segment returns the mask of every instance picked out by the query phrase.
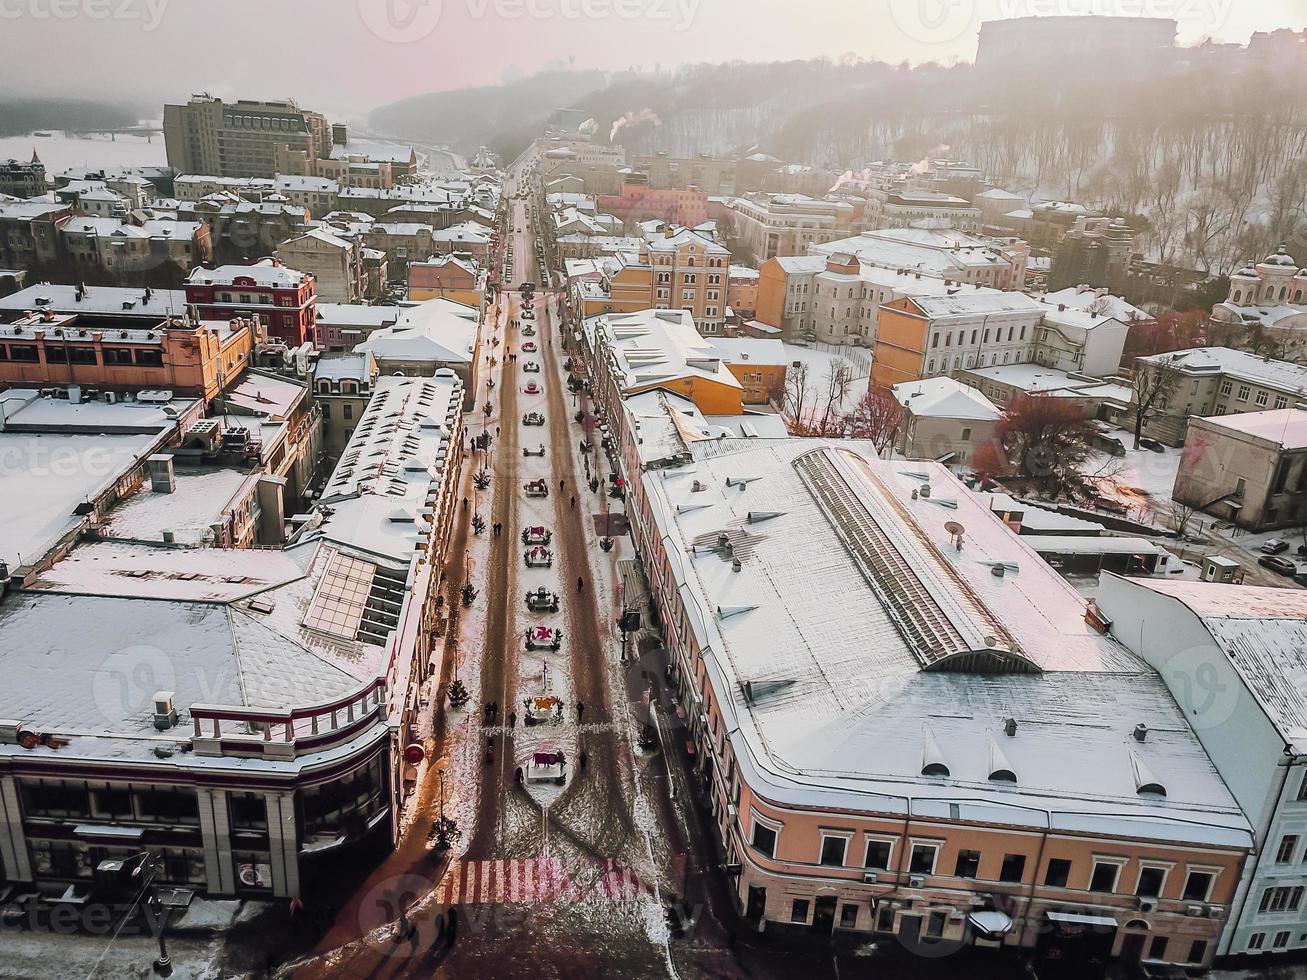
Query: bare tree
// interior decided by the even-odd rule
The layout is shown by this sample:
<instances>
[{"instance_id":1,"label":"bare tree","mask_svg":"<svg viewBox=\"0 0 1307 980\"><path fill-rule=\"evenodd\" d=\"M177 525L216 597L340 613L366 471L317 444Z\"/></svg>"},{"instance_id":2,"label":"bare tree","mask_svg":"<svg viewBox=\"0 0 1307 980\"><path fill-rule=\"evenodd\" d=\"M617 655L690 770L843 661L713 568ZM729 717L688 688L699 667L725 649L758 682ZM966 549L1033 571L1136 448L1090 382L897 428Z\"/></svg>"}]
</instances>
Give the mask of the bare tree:
<instances>
[{"instance_id":1,"label":"bare tree","mask_svg":"<svg viewBox=\"0 0 1307 980\"><path fill-rule=\"evenodd\" d=\"M823 435L831 435L843 430L842 406L853 382L853 367L845 359L841 358L831 362L824 395L824 405L818 427Z\"/></svg>"},{"instance_id":2,"label":"bare tree","mask_svg":"<svg viewBox=\"0 0 1307 980\"><path fill-rule=\"evenodd\" d=\"M802 419L804 408L810 397L810 383L808 365L804 362L799 362L787 368L781 408L782 414L792 426L798 425Z\"/></svg>"},{"instance_id":3,"label":"bare tree","mask_svg":"<svg viewBox=\"0 0 1307 980\"><path fill-rule=\"evenodd\" d=\"M903 420L903 408L889 391L884 389L872 389L863 395L848 417L851 438L870 440L878 453L882 454L894 443Z\"/></svg>"},{"instance_id":4,"label":"bare tree","mask_svg":"<svg viewBox=\"0 0 1307 980\"><path fill-rule=\"evenodd\" d=\"M1190 523L1199 511L1197 507L1174 500L1171 504L1169 525L1179 539L1184 540Z\"/></svg>"},{"instance_id":5,"label":"bare tree","mask_svg":"<svg viewBox=\"0 0 1307 980\"><path fill-rule=\"evenodd\" d=\"M1181 381L1181 375L1172 356L1147 364L1137 363L1132 383L1135 414L1133 437L1133 449L1139 450L1142 432L1146 424L1166 409L1170 396L1174 394Z\"/></svg>"}]
</instances>

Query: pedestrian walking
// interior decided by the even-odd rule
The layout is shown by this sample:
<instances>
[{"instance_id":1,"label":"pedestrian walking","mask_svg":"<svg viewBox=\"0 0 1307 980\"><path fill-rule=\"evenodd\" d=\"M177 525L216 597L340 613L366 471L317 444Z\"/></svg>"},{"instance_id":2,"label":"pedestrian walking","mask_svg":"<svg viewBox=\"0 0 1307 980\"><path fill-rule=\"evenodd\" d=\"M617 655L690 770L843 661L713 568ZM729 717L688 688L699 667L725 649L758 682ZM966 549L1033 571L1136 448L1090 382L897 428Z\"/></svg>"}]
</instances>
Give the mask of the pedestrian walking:
<instances>
[{"instance_id":1,"label":"pedestrian walking","mask_svg":"<svg viewBox=\"0 0 1307 980\"><path fill-rule=\"evenodd\" d=\"M573 494L570 499L570 507L574 510L576 506L576 498Z\"/></svg>"},{"instance_id":2,"label":"pedestrian walking","mask_svg":"<svg viewBox=\"0 0 1307 980\"><path fill-rule=\"evenodd\" d=\"M496 437L498 438L500 435L500 427L498 424L496 427Z\"/></svg>"},{"instance_id":3,"label":"pedestrian walking","mask_svg":"<svg viewBox=\"0 0 1307 980\"><path fill-rule=\"evenodd\" d=\"M517 716L515 711L510 711L509 716L510 728L515 730L516 719L517 721Z\"/></svg>"},{"instance_id":4,"label":"pedestrian walking","mask_svg":"<svg viewBox=\"0 0 1307 980\"><path fill-rule=\"evenodd\" d=\"M577 588L578 593L584 593L584 577L578 577Z\"/></svg>"},{"instance_id":5,"label":"pedestrian walking","mask_svg":"<svg viewBox=\"0 0 1307 980\"><path fill-rule=\"evenodd\" d=\"M564 491L565 485L565 480L560 480L559 485L559 489L560 495Z\"/></svg>"},{"instance_id":6,"label":"pedestrian walking","mask_svg":"<svg viewBox=\"0 0 1307 980\"><path fill-rule=\"evenodd\" d=\"M458 917L455 907L450 906L447 917L447 931L449 939L449 944L452 949L457 939Z\"/></svg>"},{"instance_id":7,"label":"pedestrian walking","mask_svg":"<svg viewBox=\"0 0 1307 980\"><path fill-rule=\"evenodd\" d=\"M582 771L586 769L588 758L587 751L581 750L579 754L579 766Z\"/></svg>"},{"instance_id":8,"label":"pedestrian walking","mask_svg":"<svg viewBox=\"0 0 1307 980\"><path fill-rule=\"evenodd\" d=\"M519 785L523 783L523 772L522 767L518 766L515 771L515 780Z\"/></svg>"},{"instance_id":9,"label":"pedestrian walking","mask_svg":"<svg viewBox=\"0 0 1307 980\"><path fill-rule=\"evenodd\" d=\"M578 701L576 705L576 711L579 724L582 720L584 711L584 705L582 702Z\"/></svg>"},{"instance_id":10,"label":"pedestrian walking","mask_svg":"<svg viewBox=\"0 0 1307 980\"><path fill-rule=\"evenodd\" d=\"M468 509L469 503L468 497L464 496L462 503L462 507L465 512Z\"/></svg>"}]
</instances>

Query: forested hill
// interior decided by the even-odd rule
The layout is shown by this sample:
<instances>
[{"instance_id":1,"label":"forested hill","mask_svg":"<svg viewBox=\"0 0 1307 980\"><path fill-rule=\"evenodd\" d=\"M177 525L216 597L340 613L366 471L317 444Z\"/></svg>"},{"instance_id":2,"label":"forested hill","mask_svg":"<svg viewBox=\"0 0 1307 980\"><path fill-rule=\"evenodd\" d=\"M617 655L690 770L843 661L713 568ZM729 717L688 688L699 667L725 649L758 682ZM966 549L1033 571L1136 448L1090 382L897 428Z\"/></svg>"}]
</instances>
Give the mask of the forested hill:
<instances>
[{"instance_id":1,"label":"forested hill","mask_svg":"<svg viewBox=\"0 0 1307 980\"><path fill-rule=\"evenodd\" d=\"M1307 261L1307 80L1307 65L1263 64L1227 48L1203 47L1152 63L1109 66L1099 70L985 76L970 65L906 67L852 60L694 66L664 73L559 72L504 85L422 96L376 110L373 127L389 134L450 142L465 152L485 144L510 159L531 140L554 108L578 108L595 119L600 140L624 120L614 138L635 154L661 149L677 154L743 152L755 147L783 159L845 171L879 159L916 160L934 153L972 161L1009 189L1040 199L1072 199L1134 216L1151 229L1146 244L1152 256L1221 274L1285 241Z\"/></svg>"},{"instance_id":2,"label":"forested hill","mask_svg":"<svg viewBox=\"0 0 1307 980\"><path fill-rule=\"evenodd\" d=\"M85 132L101 129L116 129L134 125L141 117L141 112L129 106L81 100L31 98L27 99L0 99L0 137L21 135L37 130L65 130Z\"/></svg>"}]
</instances>

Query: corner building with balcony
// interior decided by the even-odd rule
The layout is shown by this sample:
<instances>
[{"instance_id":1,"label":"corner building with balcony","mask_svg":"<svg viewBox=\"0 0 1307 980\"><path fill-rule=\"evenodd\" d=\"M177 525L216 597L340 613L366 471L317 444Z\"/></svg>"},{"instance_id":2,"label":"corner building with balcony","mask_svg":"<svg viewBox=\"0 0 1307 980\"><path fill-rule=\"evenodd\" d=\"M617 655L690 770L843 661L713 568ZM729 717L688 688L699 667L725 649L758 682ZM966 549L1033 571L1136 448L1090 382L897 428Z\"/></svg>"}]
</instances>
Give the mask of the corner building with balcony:
<instances>
[{"instance_id":1,"label":"corner building with balcony","mask_svg":"<svg viewBox=\"0 0 1307 980\"><path fill-rule=\"evenodd\" d=\"M0 693L0 881L52 903L84 905L97 899L99 864L148 851L161 857L162 882L197 894L278 898L312 894L320 882L351 872L350 852L395 844L402 805L419 776L407 749L419 741L420 688L440 650L439 580L453 517L463 447L461 382L448 370L427 378L381 377L314 512L292 519L292 538L282 550L179 548L137 540L89 541L49 563L11 578L0 564L0 667L8 679Z\"/></svg>"},{"instance_id":2,"label":"corner building with balcony","mask_svg":"<svg viewBox=\"0 0 1307 980\"><path fill-rule=\"evenodd\" d=\"M1252 841L1250 826L1162 681L1146 662L1106 635L1094 609L942 466L928 461L878 461L868 443L789 440L699 440L678 465L631 475L642 482L633 527L665 633L681 713L708 796L740 912L760 929L881 934L911 947L939 942L1028 949L1045 960L1104 962L1113 957L1203 968L1211 962Z\"/></svg>"}]
</instances>

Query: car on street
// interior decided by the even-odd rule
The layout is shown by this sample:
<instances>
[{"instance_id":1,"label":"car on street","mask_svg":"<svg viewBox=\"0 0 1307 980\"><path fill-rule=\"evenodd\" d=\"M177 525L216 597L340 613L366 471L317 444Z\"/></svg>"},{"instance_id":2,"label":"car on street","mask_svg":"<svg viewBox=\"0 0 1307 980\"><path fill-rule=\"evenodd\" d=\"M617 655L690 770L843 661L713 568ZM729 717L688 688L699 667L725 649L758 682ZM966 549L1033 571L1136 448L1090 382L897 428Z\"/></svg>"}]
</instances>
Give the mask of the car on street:
<instances>
[{"instance_id":1,"label":"car on street","mask_svg":"<svg viewBox=\"0 0 1307 980\"><path fill-rule=\"evenodd\" d=\"M1290 546L1288 542L1280 538L1272 538L1262 544L1260 550L1263 554L1270 555L1277 555L1288 550Z\"/></svg>"},{"instance_id":2,"label":"car on street","mask_svg":"<svg viewBox=\"0 0 1307 980\"><path fill-rule=\"evenodd\" d=\"M541 387L535 382L533 381L526 384L523 389L524 393L533 395L541 393Z\"/></svg>"},{"instance_id":3,"label":"car on street","mask_svg":"<svg viewBox=\"0 0 1307 980\"><path fill-rule=\"evenodd\" d=\"M1139 441L1140 447L1156 453L1163 453L1167 450L1163 444L1154 439L1141 437Z\"/></svg>"},{"instance_id":4,"label":"car on street","mask_svg":"<svg viewBox=\"0 0 1307 980\"><path fill-rule=\"evenodd\" d=\"M522 345L521 350L526 353L535 353L538 349L536 345L533 341L527 341Z\"/></svg>"},{"instance_id":5,"label":"car on street","mask_svg":"<svg viewBox=\"0 0 1307 980\"><path fill-rule=\"evenodd\" d=\"M1277 574L1289 577L1296 577L1298 570L1296 563L1290 559L1272 555L1263 555L1258 560L1258 564Z\"/></svg>"}]
</instances>

